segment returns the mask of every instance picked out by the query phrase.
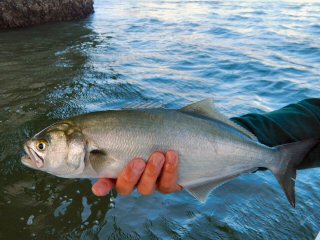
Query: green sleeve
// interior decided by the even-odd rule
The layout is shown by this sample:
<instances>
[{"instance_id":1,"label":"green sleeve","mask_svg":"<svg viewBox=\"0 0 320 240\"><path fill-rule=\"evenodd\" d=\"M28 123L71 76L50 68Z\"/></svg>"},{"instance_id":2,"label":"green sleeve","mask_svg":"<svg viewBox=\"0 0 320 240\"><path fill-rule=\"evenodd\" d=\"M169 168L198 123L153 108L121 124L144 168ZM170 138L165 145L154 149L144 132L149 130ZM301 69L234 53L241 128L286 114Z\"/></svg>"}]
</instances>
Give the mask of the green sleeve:
<instances>
[{"instance_id":1,"label":"green sleeve","mask_svg":"<svg viewBox=\"0 0 320 240\"><path fill-rule=\"evenodd\" d=\"M309 138L316 138L320 139L320 99L306 99L295 104L291 104L278 110L263 114L249 114L239 117L232 118L233 121L244 127L256 135L259 141L264 144L270 146L274 146L297 141ZM320 143L314 148L313 148L298 167L298 169L317 167L320 167Z\"/></svg>"}]
</instances>

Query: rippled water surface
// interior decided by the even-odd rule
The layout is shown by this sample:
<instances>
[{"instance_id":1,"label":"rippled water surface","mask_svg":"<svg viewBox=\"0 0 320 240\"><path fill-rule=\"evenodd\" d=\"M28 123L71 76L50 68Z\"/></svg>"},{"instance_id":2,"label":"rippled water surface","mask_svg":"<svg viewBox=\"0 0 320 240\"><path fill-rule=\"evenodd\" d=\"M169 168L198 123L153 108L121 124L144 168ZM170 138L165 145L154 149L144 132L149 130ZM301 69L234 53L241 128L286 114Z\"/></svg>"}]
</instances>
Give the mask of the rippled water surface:
<instances>
[{"instance_id":1,"label":"rippled water surface","mask_svg":"<svg viewBox=\"0 0 320 240\"><path fill-rule=\"evenodd\" d=\"M186 1L154 0L131 1L95 0L95 14L84 21L52 24L0 33L0 213L0 239L246 239L314 239L320 228L320 170L315 169L299 172L297 184L297 209L291 208L273 176L268 171L240 177L215 190L205 204L201 204L185 192L165 196L158 194L145 198L136 193L128 197L117 196L114 191L110 197L98 198L93 196L90 189L93 180L65 180L25 168L20 163L23 142L33 134L56 120L81 113L100 110L121 108L130 105L140 105L151 102L170 108L179 108L191 102L214 96L218 107L229 117L251 112L266 112L305 98L320 96L320 3L316 1Z\"/></svg>"}]
</instances>

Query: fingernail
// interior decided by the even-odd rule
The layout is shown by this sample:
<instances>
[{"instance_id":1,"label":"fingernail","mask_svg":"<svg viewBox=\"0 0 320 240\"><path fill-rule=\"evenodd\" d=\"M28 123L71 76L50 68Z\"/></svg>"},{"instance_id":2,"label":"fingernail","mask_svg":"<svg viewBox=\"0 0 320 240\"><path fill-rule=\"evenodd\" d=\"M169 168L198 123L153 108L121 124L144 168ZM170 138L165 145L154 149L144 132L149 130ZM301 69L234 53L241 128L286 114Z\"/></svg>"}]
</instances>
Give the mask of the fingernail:
<instances>
[{"instance_id":1,"label":"fingernail","mask_svg":"<svg viewBox=\"0 0 320 240\"><path fill-rule=\"evenodd\" d=\"M161 169L165 160L164 156L162 155L164 154L154 154L156 155L152 156L152 160L151 158L152 161L159 170L160 167Z\"/></svg>"},{"instance_id":2,"label":"fingernail","mask_svg":"<svg viewBox=\"0 0 320 240\"><path fill-rule=\"evenodd\" d=\"M93 191L94 195L99 196L101 196L101 194L99 190L97 190L93 185L92 187L92 193Z\"/></svg>"},{"instance_id":3,"label":"fingernail","mask_svg":"<svg viewBox=\"0 0 320 240\"><path fill-rule=\"evenodd\" d=\"M135 161L133 164L133 170L137 173L139 173L143 171L145 167L145 166L144 162L140 161Z\"/></svg>"},{"instance_id":4,"label":"fingernail","mask_svg":"<svg viewBox=\"0 0 320 240\"><path fill-rule=\"evenodd\" d=\"M171 165L176 165L177 163L177 157L175 153L169 152L167 154L166 162Z\"/></svg>"}]
</instances>

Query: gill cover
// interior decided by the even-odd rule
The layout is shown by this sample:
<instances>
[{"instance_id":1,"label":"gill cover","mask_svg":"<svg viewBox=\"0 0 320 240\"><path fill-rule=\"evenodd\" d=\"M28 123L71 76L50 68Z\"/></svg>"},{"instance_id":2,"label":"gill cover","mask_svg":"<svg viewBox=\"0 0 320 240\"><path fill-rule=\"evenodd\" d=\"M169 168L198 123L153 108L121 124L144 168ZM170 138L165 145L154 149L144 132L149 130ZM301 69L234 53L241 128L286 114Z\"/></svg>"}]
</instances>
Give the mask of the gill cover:
<instances>
[{"instance_id":1,"label":"gill cover","mask_svg":"<svg viewBox=\"0 0 320 240\"><path fill-rule=\"evenodd\" d=\"M74 132L70 135L68 135L68 149L67 162L67 166L76 174L81 173L83 170L85 166L85 159L86 145L85 141L81 132Z\"/></svg>"},{"instance_id":2,"label":"gill cover","mask_svg":"<svg viewBox=\"0 0 320 240\"><path fill-rule=\"evenodd\" d=\"M48 146L45 162L47 162L47 169L43 170L54 175L67 178L74 177L82 173L85 167L86 143L85 139L79 127L71 121L62 121L54 124L45 129L35 136L37 138L47 138L49 141L49 148Z\"/></svg>"}]
</instances>

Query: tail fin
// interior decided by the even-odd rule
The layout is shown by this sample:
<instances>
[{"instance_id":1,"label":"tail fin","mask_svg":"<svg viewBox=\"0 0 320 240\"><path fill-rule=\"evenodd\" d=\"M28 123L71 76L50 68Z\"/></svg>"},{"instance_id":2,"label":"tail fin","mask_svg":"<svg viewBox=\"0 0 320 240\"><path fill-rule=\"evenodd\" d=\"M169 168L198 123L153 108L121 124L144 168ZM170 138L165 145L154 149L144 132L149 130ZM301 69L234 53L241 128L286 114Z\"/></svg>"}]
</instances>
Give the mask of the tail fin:
<instances>
[{"instance_id":1,"label":"tail fin","mask_svg":"<svg viewBox=\"0 0 320 240\"><path fill-rule=\"evenodd\" d=\"M279 183L283 189L291 205L295 208L295 188L296 168L299 164L304 158L307 154L319 141L318 139L307 139L302 141L281 145L274 147L280 152L280 159L278 159L274 165L269 168L273 173L277 179Z\"/></svg>"}]
</instances>

